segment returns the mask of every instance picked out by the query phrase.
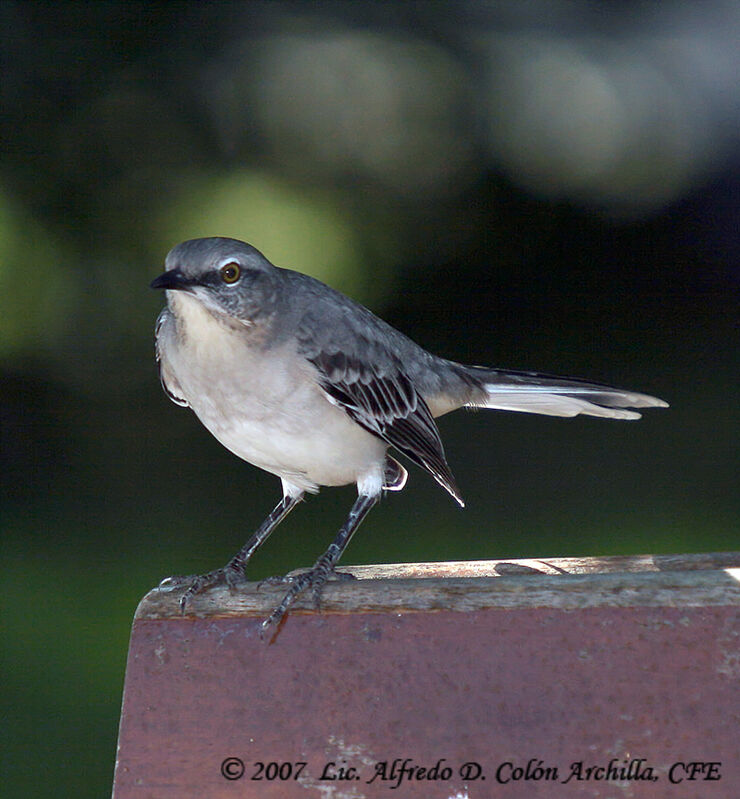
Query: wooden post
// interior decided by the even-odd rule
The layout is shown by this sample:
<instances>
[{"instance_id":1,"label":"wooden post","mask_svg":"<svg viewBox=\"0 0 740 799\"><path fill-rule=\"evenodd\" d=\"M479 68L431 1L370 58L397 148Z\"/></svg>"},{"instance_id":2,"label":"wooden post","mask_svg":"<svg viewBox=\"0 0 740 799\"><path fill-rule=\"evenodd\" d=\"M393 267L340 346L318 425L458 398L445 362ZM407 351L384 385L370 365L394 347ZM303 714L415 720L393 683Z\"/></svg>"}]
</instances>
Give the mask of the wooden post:
<instances>
[{"instance_id":1,"label":"wooden post","mask_svg":"<svg viewBox=\"0 0 740 799\"><path fill-rule=\"evenodd\" d=\"M182 588L150 591L137 608L129 650L113 799L256 797L405 797L468 799L552 797L644 797L648 799L736 799L740 794L740 552L703 555L571 558L343 567L359 579L328 584L318 613L310 608L310 595L298 602L273 640L260 639L259 624L281 598L284 588L251 584L236 593L221 585L195 598L185 617L177 609Z\"/></svg>"}]
</instances>

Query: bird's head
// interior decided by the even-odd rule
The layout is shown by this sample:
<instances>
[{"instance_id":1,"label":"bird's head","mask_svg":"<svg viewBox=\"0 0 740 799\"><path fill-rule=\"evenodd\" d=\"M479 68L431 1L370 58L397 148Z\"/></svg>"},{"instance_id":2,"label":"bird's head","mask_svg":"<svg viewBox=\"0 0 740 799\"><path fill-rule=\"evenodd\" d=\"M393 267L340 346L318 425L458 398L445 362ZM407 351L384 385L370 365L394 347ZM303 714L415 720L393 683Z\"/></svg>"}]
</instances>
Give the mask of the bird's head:
<instances>
[{"instance_id":1,"label":"bird's head","mask_svg":"<svg viewBox=\"0 0 740 799\"><path fill-rule=\"evenodd\" d=\"M166 271L151 283L151 288L164 289L168 292L182 292L200 303L213 314L248 323L261 314L270 311L275 303L277 294L278 270L255 247L235 239L215 237L188 240L174 247L166 257L165 265ZM168 301L175 298L168 294Z\"/></svg>"}]
</instances>

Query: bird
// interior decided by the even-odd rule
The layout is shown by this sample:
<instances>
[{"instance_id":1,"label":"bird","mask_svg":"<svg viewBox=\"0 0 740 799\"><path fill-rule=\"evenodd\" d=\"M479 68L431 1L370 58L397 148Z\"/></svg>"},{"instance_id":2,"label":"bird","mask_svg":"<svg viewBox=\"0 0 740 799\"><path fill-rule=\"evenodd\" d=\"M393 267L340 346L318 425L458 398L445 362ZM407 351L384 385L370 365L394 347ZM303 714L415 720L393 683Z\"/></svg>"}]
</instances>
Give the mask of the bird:
<instances>
[{"instance_id":1,"label":"bird","mask_svg":"<svg viewBox=\"0 0 740 799\"><path fill-rule=\"evenodd\" d=\"M449 466L435 419L459 408L485 408L567 417L580 415L627 420L640 418L638 409L669 407L665 401L649 395L574 378L461 364L430 353L360 304L311 276L273 265L256 247L227 236L191 239L175 246L165 258L165 270L150 287L166 291L166 305L155 321L155 354L162 388L172 402L191 409L208 431L225 447L244 461L281 478L282 498L238 553L222 568L187 579L179 607L184 612L195 595L222 581L233 590L246 581L246 568L252 556L303 497L325 487L356 484L357 497L334 540L308 571L280 579L289 586L281 602L262 623L262 631L280 623L297 597L310 588L316 607L328 577L344 576L334 569L357 528L385 491L401 491L409 475L396 454L428 472L462 507L465 503Z\"/></svg>"}]
</instances>

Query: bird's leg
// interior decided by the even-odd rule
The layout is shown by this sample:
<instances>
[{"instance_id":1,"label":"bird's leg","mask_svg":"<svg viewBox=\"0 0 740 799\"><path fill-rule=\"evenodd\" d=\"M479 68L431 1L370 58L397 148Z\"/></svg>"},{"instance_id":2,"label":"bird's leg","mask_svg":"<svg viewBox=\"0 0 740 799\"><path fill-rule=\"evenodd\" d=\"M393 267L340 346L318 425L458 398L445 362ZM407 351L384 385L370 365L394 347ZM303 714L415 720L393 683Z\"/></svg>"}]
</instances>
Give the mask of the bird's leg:
<instances>
[{"instance_id":1,"label":"bird's leg","mask_svg":"<svg viewBox=\"0 0 740 799\"><path fill-rule=\"evenodd\" d=\"M244 578L246 566L254 552L259 548L285 517L302 498L302 494L285 493L280 501L247 542L229 562L226 566L196 577L180 600L180 609L183 613L192 597L223 579L232 590Z\"/></svg>"},{"instance_id":2,"label":"bird's leg","mask_svg":"<svg viewBox=\"0 0 740 799\"><path fill-rule=\"evenodd\" d=\"M264 542L285 517L296 505L302 499L302 494L297 496L286 494L243 547L224 568L227 582L233 587L236 580L244 577L247 565L253 554Z\"/></svg>"},{"instance_id":3,"label":"bird's leg","mask_svg":"<svg viewBox=\"0 0 740 799\"><path fill-rule=\"evenodd\" d=\"M291 586L280 603L262 625L262 633L273 625L277 625L300 593L308 587L312 588L315 603L318 607L321 591L328 578L350 541L352 536L366 515L378 501L380 497L380 493L371 495L365 494L360 494L352 507L347 519L334 540L323 555L316 562L310 570L291 578Z\"/></svg>"}]
</instances>

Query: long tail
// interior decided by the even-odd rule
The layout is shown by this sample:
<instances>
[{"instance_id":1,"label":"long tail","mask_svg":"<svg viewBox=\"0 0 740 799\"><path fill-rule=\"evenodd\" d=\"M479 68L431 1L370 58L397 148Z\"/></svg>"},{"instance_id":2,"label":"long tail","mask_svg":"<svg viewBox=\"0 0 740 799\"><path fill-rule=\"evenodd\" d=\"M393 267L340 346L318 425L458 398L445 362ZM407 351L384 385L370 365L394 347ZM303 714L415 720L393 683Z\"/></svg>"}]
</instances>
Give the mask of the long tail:
<instances>
[{"instance_id":1,"label":"long tail","mask_svg":"<svg viewBox=\"0 0 740 799\"><path fill-rule=\"evenodd\" d=\"M473 366L465 366L467 373L483 390L467 403L468 407L478 407L568 417L580 414L617 419L639 419L641 414L628 408L668 407L668 402L645 394L623 390L578 379L561 377L530 372L505 371Z\"/></svg>"}]
</instances>

